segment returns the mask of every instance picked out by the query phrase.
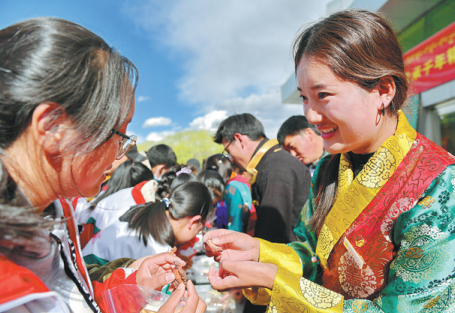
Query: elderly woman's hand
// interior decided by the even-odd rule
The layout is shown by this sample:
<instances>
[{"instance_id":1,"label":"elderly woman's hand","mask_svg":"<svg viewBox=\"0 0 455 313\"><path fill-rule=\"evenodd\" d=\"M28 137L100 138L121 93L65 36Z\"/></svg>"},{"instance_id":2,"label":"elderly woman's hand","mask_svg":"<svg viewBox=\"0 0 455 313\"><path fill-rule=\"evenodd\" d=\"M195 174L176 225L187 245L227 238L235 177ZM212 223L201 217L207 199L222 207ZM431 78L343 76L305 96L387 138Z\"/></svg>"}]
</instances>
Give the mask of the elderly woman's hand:
<instances>
[{"instance_id":1,"label":"elderly woman's hand","mask_svg":"<svg viewBox=\"0 0 455 313\"><path fill-rule=\"evenodd\" d=\"M144 259L138 259L142 261L141 262L136 275L136 284L147 287L153 289L159 289L163 286L170 283L175 279L175 275L173 273L174 265L174 261L179 261L183 267L186 263L176 256L167 252L148 257Z\"/></svg>"}]
</instances>

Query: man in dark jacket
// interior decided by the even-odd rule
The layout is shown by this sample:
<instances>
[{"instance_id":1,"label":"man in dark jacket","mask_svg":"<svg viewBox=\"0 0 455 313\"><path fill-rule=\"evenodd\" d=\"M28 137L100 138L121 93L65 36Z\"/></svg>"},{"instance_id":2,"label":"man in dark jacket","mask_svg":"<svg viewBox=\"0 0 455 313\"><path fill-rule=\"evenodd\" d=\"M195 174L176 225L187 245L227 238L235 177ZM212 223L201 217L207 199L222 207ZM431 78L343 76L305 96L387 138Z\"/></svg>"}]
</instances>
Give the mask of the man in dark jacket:
<instances>
[{"instance_id":1,"label":"man in dark jacket","mask_svg":"<svg viewBox=\"0 0 455 313\"><path fill-rule=\"evenodd\" d=\"M255 237L279 243L286 243L296 240L293 229L297 222L301 211L309 196L311 176L307 167L287 152L281 149L276 139L269 140L265 135L262 123L250 114L232 115L221 123L215 136L215 142L223 144L226 150L231 156L234 162L245 169L253 175L251 183L253 200L257 200L257 219L255 231Z\"/></svg>"},{"instance_id":2,"label":"man in dark jacket","mask_svg":"<svg viewBox=\"0 0 455 313\"><path fill-rule=\"evenodd\" d=\"M288 243L296 239L293 229L297 223L301 211L309 196L311 176L307 167L297 159L281 148L276 139L269 140L265 135L263 124L252 115L247 113L231 116L221 123L215 135L215 142L223 145L226 152L230 154L233 161L252 174L251 185L253 202L255 202L257 217L254 236L273 242L282 243ZM264 313L267 306L256 306L247 301L244 308L244 313Z\"/></svg>"}]
</instances>

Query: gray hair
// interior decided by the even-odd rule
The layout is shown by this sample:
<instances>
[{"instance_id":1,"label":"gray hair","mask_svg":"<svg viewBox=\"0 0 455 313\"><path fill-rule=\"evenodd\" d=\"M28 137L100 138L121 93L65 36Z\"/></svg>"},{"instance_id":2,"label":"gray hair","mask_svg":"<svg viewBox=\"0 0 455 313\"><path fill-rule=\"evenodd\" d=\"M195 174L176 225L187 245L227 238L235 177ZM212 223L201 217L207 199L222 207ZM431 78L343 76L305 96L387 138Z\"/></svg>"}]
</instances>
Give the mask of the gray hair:
<instances>
[{"instance_id":1,"label":"gray hair","mask_svg":"<svg viewBox=\"0 0 455 313\"><path fill-rule=\"evenodd\" d=\"M30 123L35 108L42 103L56 103L60 108L53 111L52 119L57 119L64 113L72 120L72 126L80 136L69 148L80 154L89 153L107 141L113 134L112 130L118 129L123 123L132 104L138 77L137 69L129 60L122 56L97 35L83 27L72 22L57 18L43 17L23 21L0 30L0 148L6 149L17 140ZM30 213L34 210L9 176L3 164L0 164L0 236L11 235L27 236L24 231L35 229L48 224L35 214ZM1 159L6 157L2 152Z\"/></svg>"}]
</instances>

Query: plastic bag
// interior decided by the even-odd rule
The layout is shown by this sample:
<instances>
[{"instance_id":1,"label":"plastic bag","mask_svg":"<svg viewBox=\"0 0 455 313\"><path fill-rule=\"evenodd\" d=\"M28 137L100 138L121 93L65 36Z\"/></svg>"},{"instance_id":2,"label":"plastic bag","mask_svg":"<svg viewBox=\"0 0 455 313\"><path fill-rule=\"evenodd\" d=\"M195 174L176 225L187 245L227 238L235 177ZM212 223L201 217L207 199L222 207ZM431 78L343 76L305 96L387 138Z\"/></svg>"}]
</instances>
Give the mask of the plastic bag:
<instances>
[{"instance_id":1,"label":"plastic bag","mask_svg":"<svg viewBox=\"0 0 455 313\"><path fill-rule=\"evenodd\" d=\"M169 295L159 291L153 290L149 288L137 285L130 285L126 284L124 285L120 285L114 288L108 290L102 293L103 299L107 307L108 313L156 313L162 305L169 299ZM179 312L183 306L181 302L176 308L175 312Z\"/></svg>"}]
</instances>

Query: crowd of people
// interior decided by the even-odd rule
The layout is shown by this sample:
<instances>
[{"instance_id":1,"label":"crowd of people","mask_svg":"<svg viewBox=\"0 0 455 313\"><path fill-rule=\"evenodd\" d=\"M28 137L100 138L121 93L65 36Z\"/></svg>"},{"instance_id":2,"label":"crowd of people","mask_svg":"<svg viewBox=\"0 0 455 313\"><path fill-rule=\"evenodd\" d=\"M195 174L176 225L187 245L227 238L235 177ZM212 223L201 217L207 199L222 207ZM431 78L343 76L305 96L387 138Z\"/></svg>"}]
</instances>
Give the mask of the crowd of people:
<instances>
[{"instance_id":1,"label":"crowd of people","mask_svg":"<svg viewBox=\"0 0 455 313\"><path fill-rule=\"evenodd\" d=\"M293 46L297 86L303 102L304 115L290 117L281 126L274 140L267 138L262 124L253 114L234 114L220 123L213 140L225 150L200 162L194 158L180 165L172 148L165 144L155 145L143 154L137 150L135 137L124 134L134 114L138 69L96 34L74 23L56 18L37 18L18 23L0 30L0 269L0 312L109 312L105 292L121 286L141 286L171 294L158 312L204 313L207 305L200 299L192 282L179 283L178 267L190 268L192 256L203 252L221 264L208 272L210 283L215 290L242 290L246 300L244 312L450 312L454 311L455 261L451 253L455 247L455 158L411 128L402 110L408 96L409 82L405 73L401 49L391 25L380 15L362 10L339 11L301 30ZM125 312L139 312L143 307L125 295L116 300ZM203 240L205 252L196 250L197 240Z\"/></svg>"}]
</instances>

